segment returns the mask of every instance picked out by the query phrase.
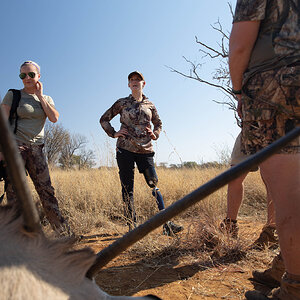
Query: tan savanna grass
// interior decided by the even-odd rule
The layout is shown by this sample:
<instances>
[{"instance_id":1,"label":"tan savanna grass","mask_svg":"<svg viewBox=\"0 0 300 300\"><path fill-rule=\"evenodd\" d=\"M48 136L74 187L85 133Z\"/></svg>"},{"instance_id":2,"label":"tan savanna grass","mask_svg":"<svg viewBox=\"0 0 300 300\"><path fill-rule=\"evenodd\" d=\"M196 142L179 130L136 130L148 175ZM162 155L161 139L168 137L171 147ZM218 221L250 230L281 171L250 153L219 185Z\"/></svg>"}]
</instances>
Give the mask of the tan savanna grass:
<instances>
[{"instance_id":1,"label":"tan savanna grass","mask_svg":"<svg viewBox=\"0 0 300 300\"><path fill-rule=\"evenodd\" d=\"M162 235L161 228L150 234L128 250L129 255L144 259L158 257L174 253L194 259L218 259L222 257L223 261L248 255L245 250L253 240L253 235L243 234L243 239L233 240L220 233L219 228L220 221L225 217L227 187L225 186L191 208L180 214L174 221L185 226L185 232L178 238L165 239ZM79 234L96 233L115 233L124 234L127 230L123 216L123 205L121 195L121 190L117 168L103 168L98 169L65 171L60 169L51 169L51 176L52 180L60 206L75 233ZM194 168L183 168L179 169L157 168L159 180L159 187L164 197L166 206L172 204L227 169L211 168L206 169ZM245 181L245 198L239 216L241 218L264 222L266 213L266 192L258 171L249 174ZM143 175L135 172L135 207L140 223L154 215L157 211L157 206L149 188L146 184ZM39 200L30 180L30 184L35 200Z\"/></svg>"},{"instance_id":2,"label":"tan savanna grass","mask_svg":"<svg viewBox=\"0 0 300 300\"><path fill-rule=\"evenodd\" d=\"M76 231L85 233L93 228L100 228L104 226L107 229L115 223L124 223L123 216L123 205L121 195L121 188L119 180L117 168L100 168L102 169L64 171L57 169L52 170L51 175L54 187L62 209L67 213L71 224ZM159 187L167 206L180 199L220 173L221 169L168 169L158 168L157 171L159 179ZM157 206L154 198L151 193L151 189L146 184L143 175L136 171L135 176L135 188L134 186L135 207L140 223L146 220L157 212ZM199 214L210 210L210 214L220 215L225 208L226 188L222 188L208 198L209 202L206 201L182 213L179 218L189 218Z\"/></svg>"}]
</instances>

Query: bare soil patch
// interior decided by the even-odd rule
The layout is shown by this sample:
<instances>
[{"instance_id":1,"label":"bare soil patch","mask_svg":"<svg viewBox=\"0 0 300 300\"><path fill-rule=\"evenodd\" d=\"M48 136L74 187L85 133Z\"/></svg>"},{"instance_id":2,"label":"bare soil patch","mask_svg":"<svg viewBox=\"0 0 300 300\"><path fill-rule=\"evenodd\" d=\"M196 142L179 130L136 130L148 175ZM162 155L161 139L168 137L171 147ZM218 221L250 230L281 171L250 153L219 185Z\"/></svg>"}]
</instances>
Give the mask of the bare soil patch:
<instances>
[{"instance_id":1,"label":"bare soil patch","mask_svg":"<svg viewBox=\"0 0 300 300\"><path fill-rule=\"evenodd\" d=\"M253 269L267 267L278 250L272 250L266 249L262 251L247 250L243 255L235 255L223 257L217 257L203 256L200 249L185 248L182 243L180 248L170 245L171 237L163 236L160 229L153 233L158 236L159 243L166 246L166 250L160 250L144 257L140 257L133 252L127 250L101 270L96 279L97 284L108 293L114 295L132 295L132 296L153 294L165 300L184 299L244 299L244 292L254 287L249 279ZM101 234L94 232L85 236L81 242L81 246L90 246L96 253L110 244L122 235L120 232L112 232ZM251 243L257 238L264 223L244 219L239 222L240 229L239 236L239 241ZM186 230L180 233L179 239L184 238L186 234ZM187 229L188 224L184 224ZM124 226L124 234L126 229Z\"/></svg>"}]
</instances>

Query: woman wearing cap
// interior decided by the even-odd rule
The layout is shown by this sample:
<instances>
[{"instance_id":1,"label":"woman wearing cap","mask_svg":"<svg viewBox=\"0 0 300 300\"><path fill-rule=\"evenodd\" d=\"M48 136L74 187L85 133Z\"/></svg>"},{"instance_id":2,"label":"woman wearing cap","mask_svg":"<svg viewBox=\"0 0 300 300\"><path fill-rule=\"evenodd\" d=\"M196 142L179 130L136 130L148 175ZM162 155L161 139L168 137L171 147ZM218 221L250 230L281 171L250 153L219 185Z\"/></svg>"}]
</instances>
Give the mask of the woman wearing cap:
<instances>
[{"instance_id":1,"label":"woman wearing cap","mask_svg":"<svg viewBox=\"0 0 300 300\"><path fill-rule=\"evenodd\" d=\"M52 227L58 234L70 234L70 230L68 224L59 211L57 199L54 194L54 188L52 187L48 168L46 160L42 150L44 143L44 125L47 117L53 124L58 120L59 114L55 108L52 98L43 94L43 85L39 80L41 76L40 73L40 68L38 64L32 61L26 61L21 65L19 77L23 81L24 88L19 91L15 91L19 93L20 99L16 112L11 119L11 127L15 134L15 138L26 169L33 182L42 204L44 212ZM14 93L10 89L5 96L1 104L1 107L8 119L9 118L14 96ZM8 203L14 203L17 199L12 186L9 182L6 190L7 200ZM4 159L0 151L0 160Z\"/></svg>"},{"instance_id":2,"label":"woman wearing cap","mask_svg":"<svg viewBox=\"0 0 300 300\"><path fill-rule=\"evenodd\" d=\"M153 159L154 153L152 144L152 140L158 139L162 127L162 123L155 107L142 92L145 85L144 75L137 71L133 71L128 76L128 85L132 93L127 97L118 100L104 113L100 119L100 124L108 135L113 138L117 138L117 151L116 156L119 169L119 174L122 187L122 196L125 206L125 217L129 226L129 230L136 226L136 216L134 208L133 191L135 162L137 165L139 172L144 174L145 179L147 183L152 189L152 193L156 200L159 210L165 209L164 202L161 194L156 186L158 181ZM164 234L170 235L176 233L184 229L170 221L164 225ZM119 131L115 131L110 122L117 114L120 114L121 127ZM151 121L155 127L151 130Z\"/></svg>"}]
</instances>

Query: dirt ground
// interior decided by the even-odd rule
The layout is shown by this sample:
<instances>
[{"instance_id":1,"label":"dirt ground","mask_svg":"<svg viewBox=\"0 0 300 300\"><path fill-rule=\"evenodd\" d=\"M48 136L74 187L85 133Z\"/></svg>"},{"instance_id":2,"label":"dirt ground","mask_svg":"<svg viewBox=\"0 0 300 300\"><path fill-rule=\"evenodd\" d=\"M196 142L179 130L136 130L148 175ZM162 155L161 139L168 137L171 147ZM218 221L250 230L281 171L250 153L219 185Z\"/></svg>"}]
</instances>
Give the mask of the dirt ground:
<instances>
[{"instance_id":1,"label":"dirt ground","mask_svg":"<svg viewBox=\"0 0 300 300\"><path fill-rule=\"evenodd\" d=\"M137 259L128 254L126 251L102 269L96 278L96 281L103 290L112 295L120 295L141 296L152 294L157 296L164 300L185 299L189 300L202 299L245 299L244 296L245 291L253 289L253 285L249 279L253 268L264 268L275 253L267 254L265 249L263 253L253 252L248 255L253 257L246 257L225 263L209 259L205 261L197 259L195 255L188 254L186 255L181 251L177 254L173 252L169 255L160 256L159 254L146 259ZM122 235L118 233L100 234L95 234L85 235L81 243L85 246L90 246L93 250L97 252L110 244ZM259 223L242 220L239 224L240 228L239 237L242 240L244 233L254 241L257 238L263 225ZM162 243L166 242L170 237L161 235L160 239ZM257 259L257 264L255 256L262 255L268 259ZM266 289L260 285L259 289ZM184 231L180 234L185 235Z\"/></svg>"}]
</instances>

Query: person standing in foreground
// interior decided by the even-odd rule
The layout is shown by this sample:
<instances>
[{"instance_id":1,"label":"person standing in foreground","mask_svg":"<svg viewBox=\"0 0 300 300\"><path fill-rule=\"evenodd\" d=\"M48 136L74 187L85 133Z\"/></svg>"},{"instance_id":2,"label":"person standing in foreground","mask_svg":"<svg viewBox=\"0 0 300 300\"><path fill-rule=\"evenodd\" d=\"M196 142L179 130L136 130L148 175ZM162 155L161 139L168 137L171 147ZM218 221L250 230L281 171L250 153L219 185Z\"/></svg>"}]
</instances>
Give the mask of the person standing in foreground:
<instances>
[{"instance_id":1,"label":"person standing in foreground","mask_svg":"<svg viewBox=\"0 0 300 300\"><path fill-rule=\"evenodd\" d=\"M40 77L40 68L38 64L32 61L26 61L21 65L19 76L23 83L24 87L20 92L20 101L15 114L12 118L11 127L15 134L16 141L26 169L34 184L36 190L39 196L46 216L52 228L60 235L70 235L70 229L68 224L61 214L58 206L58 202L54 194L54 189L51 183L47 162L43 152L44 140L44 125L47 117L53 123L58 121L59 114L55 108L52 98L43 94L43 84L39 81ZM1 104L1 107L8 120L13 102L13 91L8 91ZM7 200L8 204L16 203L17 199L12 184L8 181L6 192ZM5 159L0 151L0 161Z\"/></svg>"},{"instance_id":2,"label":"person standing in foreground","mask_svg":"<svg viewBox=\"0 0 300 300\"><path fill-rule=\"evenodd\" d=\"M248 174L250 172L255 172L259 170L258 166L252 168L249 172L243 174L228 184L227 195L227 211L226 218L222 222L220 226L221 227L221 231L228 234L234 238L237 238L239 229L237 219L239 209L242 203L244 190L243 182ZM256 249L261 250L265 247L272 247L277 246L278 242L278 238L276 232L275 218L275 214L273 202L270 194L267 187L264 179L261 173L261 177L266 187L267 193L267 221L262 230L259 236L251 246ZM232 151L231 158L231 167L232 167L240 163L249 157L241 151L241 132L237 137Z\"/></svg>"},{"instance_id":3,"label":"person standing in foreground","mask_svg":"<svg viewBox=\"0 0 300 300\"><path fill-rule=\"evenodd\" d=\"M137 71L133 71L128 76L128 86L131 90L132 94L127 97L118 100L100 117L100 124L108 135L113 138L118 138L117 143L117 151L116 155L122 189L122 198L124 203L125 217L130 230L136 226L137 220L134 205L133 191L134 187L134 172L136 162L139 172L143 174L148 185L152 190L152 194L156 199L159 211L165 209L163 198L157 187L158 179L155 169L153 157L154 153L152 144L152 140L157 140L162 127L162 123L154 105L143 93L143 89L146 83L143 74ZM169 235L182 231L183 227L175 224L170 221L163 226L164 234ZM109 122L118 114L120 114L121 129L116 132ZM154 126L152 131L150 121Z\"/></svg>"},{"instance_id":4,"label":"person standing in foreground","mask_svg":"<svg viewBox=\"0 0 300 300\"><path fill-rule=\"evenodd\" d=\"M300 114L300 14L299 0L237 0L236 7L229 45L229 65L233 91L237 95L239 112L242 112L242 145L246 153L253 154L270 144L297 126L299 126ZM269 188L275 206L276 222L280 246L285 268L285 272L280 283L280 288L272 292L269 298L256 291L247 292L245 295L247 299L280 299L289 300L300 299L300 197L300 139L298 138L261 164L260 168Z\"/></svg>"}]
</instances>

